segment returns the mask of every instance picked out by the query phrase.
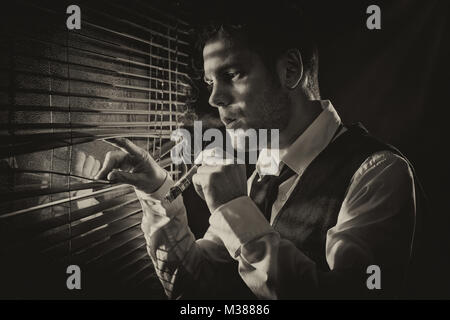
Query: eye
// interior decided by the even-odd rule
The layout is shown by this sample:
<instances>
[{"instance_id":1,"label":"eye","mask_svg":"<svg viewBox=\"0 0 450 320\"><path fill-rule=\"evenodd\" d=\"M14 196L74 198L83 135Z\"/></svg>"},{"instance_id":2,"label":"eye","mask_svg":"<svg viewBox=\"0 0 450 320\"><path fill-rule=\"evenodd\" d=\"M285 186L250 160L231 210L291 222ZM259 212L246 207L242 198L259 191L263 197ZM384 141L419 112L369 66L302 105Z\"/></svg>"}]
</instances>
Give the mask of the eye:
<instances>
[{"instance_id":1,"label":"eye","mask_svg":"<svg viewBox=\"0 0 450 320\"><path fill-rule=\"evenodd\" d=\"M235 81L239 79L241 77L241 73L237 71L231 71L226 73L227 78L233 81Z\"/></svg>"}]
</instances>

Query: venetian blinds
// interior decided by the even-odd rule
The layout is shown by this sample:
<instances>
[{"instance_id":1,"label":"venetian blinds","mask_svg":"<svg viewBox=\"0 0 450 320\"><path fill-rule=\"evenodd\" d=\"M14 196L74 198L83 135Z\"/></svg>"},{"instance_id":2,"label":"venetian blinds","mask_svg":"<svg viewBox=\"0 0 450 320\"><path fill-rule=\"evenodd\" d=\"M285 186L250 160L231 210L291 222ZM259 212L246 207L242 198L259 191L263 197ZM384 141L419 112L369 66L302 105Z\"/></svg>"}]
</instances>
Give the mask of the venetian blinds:
<instances>
[{"instance_id":1,"label":"venetian blinds","mask_svg":"<svg viewBox=\"0 0 450 320\"><path fill-rule=\"evenodd\" d=\"M66 24L68 3L52 1L20 1L3 14L2 23L0 59L0 108L1 112L0 151L0 260L18 270L25 259L32 264L36 258L42 266L56 266L79 265L82 270L99 270L127 288L146 288L148 297L160 295L159 284L146 251L145 242L140 226L142 211L133 189L129 185L111 184L90 180L103 162L106 153L115 149L103 139L125 137L147 150L177 179L181 171L170 162L170 133L177 128L189 88L188 76L189 48L186 23L148 1L78 1L77 5L81 8L81 30L68 30Z\"/></svg>"}]
</instances>

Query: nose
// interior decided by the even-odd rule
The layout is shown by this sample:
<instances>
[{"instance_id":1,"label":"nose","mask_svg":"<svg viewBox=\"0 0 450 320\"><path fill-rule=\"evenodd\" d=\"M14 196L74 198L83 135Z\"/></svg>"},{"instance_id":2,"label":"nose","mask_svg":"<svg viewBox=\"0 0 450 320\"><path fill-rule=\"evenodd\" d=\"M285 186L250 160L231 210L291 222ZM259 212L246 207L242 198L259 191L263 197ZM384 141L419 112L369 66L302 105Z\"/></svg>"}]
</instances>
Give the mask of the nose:
<instances>
[{"instance_id":1,"label":"nose","mask_svg":"<svg viewBox=\"0 0 450 320\"><path fill-rule=\"evenodd\" d=\"M224 107L228 106L231 102L231 96L226 86L218 83L219 84L214 84L212 91L209 98L209 104L213 107L219 108L220 107Z\"/></svg>"}]
</instances>

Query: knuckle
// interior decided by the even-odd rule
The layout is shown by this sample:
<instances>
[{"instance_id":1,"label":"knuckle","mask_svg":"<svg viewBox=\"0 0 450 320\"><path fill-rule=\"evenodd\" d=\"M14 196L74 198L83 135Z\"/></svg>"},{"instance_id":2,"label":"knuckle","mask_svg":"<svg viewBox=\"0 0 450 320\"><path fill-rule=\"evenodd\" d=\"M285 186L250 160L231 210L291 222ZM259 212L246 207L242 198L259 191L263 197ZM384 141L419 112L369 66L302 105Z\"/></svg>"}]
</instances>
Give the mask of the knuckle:
<instances>
[{"instance_id":1,"label":"knuckle","mask_svg":"<svg viewBox=\"0 0 450 320\"><path fill-rule=\"evenodd\" d=\"M143 159L143 160L147 161L150 160L151 157L149 153L143 149L140 149L140 154Z\"/></svg>"},{"instance_id":2,"label":"knuckle","mask_svg":"<svg viewBox=\"0 0 450 320\"><path fill-rule=\"evenodd\" d=\"M199 167L198 167L196 175L199 174L203 173L205 169L205 166L203 165Z\"/></svg>"},{"instance_id":3,"label":"knuckle","mask_svg":"<svg viewBox=\"0 0 450 320\"><path fill-rule=\"evenodd\" d=\"M114 142L120 147L124 147L127 143L127 139L122 137L116 137L118 138L114 138Z\"/></svg>"}]
</instances>

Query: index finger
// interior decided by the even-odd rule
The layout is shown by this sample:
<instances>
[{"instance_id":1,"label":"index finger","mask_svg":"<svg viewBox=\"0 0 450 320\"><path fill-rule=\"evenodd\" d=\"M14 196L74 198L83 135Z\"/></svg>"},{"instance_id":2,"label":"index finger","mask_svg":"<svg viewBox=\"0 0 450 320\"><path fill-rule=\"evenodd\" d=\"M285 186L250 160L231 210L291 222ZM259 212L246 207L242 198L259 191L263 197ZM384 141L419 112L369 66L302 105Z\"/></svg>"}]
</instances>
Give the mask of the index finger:
<instances>
[{"instance_id":1,"label":"index finger","mask_svg":"<svg viewBox=\"0 0 450 320\"><path fill-rule=\"evenodd\" d=\"M112 138L108 139L105 139L104 141L117 147L133 156L135 156L143 158L145 153L143 149L139 147L129 140L125 138Z\"/></svg>"}]
</instances>

